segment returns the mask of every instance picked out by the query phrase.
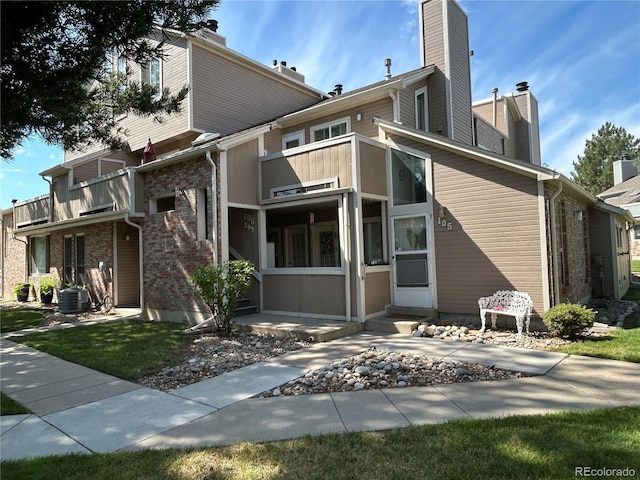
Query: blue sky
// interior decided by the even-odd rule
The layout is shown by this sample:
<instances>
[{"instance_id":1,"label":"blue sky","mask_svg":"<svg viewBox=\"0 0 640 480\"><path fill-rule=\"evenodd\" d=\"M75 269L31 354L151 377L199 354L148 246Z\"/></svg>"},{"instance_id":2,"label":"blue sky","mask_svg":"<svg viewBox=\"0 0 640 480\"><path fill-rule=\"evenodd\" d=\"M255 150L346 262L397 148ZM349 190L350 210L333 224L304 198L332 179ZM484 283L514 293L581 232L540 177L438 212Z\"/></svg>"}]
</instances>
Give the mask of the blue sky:
<instances>
[{"instance_id":1,"label":"blue sky","mask_svg":"<svg viewBox=\"0 0 640 480\"><path fill-rule=\"evenodd\" d=\"M527 81L539 102L542 163L568 176L578 155L583 153L585 142L607 120L640 138L640 1L537 1L460 0L460 4L469 16L470 47L475 53L471 60L472 92L474 101L489 98L494 86L503 94L514 92L516 82ZM226 37L228 47L269 66L273 59L284 60L306 76L307 83L323 91L333 90L335 84L342 83L347 91L381 80L385 76L384 58L393 58L392 73L399 74L420 66L417 0L367 1L282 0L266 1L224 0L212 16L219 21L218 33ZM62 151L34 139L17 150L13 163L0 162L0 208L10 208L12 198L26 199L48 192L48 185L36 174L62 161Z\"/></svg>"}]
</instances>

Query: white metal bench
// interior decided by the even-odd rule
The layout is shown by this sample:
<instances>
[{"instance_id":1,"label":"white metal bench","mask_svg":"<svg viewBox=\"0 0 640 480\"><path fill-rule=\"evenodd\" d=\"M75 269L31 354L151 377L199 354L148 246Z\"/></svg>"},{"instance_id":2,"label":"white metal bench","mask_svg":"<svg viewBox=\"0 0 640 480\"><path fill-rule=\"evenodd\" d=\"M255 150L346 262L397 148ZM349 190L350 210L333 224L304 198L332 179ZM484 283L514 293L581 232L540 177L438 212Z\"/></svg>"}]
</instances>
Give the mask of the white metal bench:
<instances>
[{"instance_id":1,"label":"white metal bench","mask_svg":"<svg viewBox=\"0 0 640 480\"><path fill-rule=\"evenodd\" d=\"M485 332L485 317L487 313L491 313L492 328L496 328L497 314L514 316L516 320L516 324L518 331L518 337L522 337L522 330L523 324L526 318L526 332L529 333L530 318L533 306L532 300L529 294L524 292L501 290L488 297L482 297L477 301L480 309L480 316L482 324L481 332Z\"/></svg>"}]
</instances>

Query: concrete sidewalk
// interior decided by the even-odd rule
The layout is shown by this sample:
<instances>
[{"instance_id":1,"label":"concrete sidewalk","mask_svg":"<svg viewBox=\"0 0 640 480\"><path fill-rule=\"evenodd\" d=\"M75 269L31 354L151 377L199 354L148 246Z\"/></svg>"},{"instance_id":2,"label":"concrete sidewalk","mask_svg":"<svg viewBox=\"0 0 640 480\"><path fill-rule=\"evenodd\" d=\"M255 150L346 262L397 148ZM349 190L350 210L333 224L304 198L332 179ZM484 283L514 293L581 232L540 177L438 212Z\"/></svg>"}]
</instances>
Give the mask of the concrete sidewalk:
<instances>
[{"instance_id":1,"label":"concrete sidewalk","mask_svg":"<svg viewBox=\"0 0 640 480\"><path fill-rule=\"evenodd\" d=\"M378 335L367 332L319 344L166 393L146 388L51 356L5 339L0 340L0 366L2 390L35 413L0 418L1 460L77 452L84 453L159 448L233 444L239 441L272 441L322 433L379 430L416 424L439 423L454 419L492 417L640 404L640 365L585 357L568 357L564 354L477 344L460 343L398 335ZM258 399L250 397L300 376L308 371L375 346L453 360L475 362L525 372L536 376L519 379L405 388Z\"/></svg>"}]
</instances>

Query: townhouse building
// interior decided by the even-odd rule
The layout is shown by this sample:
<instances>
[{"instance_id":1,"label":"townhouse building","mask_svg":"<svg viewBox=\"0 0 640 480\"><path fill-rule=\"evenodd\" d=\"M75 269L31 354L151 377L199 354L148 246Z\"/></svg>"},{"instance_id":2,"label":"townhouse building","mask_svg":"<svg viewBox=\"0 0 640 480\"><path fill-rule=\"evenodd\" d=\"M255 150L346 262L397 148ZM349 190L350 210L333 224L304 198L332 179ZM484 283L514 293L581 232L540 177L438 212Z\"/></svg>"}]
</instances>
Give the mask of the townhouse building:
<instances>
[{"instance_id":1,"label":"townhouse building","mask_svg":"<svg viewBox=\"0 0 640 480\"><path fill-rule=\"evenodd\" d=\"M10 295L10 283L27 279L36 284L43 273L55 275L64 283L84 283L98 295L109 292L119 306L139 306L147 319L196 323L207 316L194 297L187 277L200 265L245 257L255 265L249 297L259 312L360 322L398 306L451 318L478 315L477 299L502 289L525 291L532 295L535 316L564 301L586 302L594 295L623 296L630 284L628 234L634 219L626 210L604 203L558 173L541 166L538 103L525 81L517 85L514 94L499 95L495 89L486 100L472 102L467 15L454 0L427 0L419 4L421 67L351 91L323 93L305 84L303 75L281 63L266 67L227 48L224 39L210 29L195 35L174 35L167 47L171 52L152 70L133 73L174 87L187 83L192 87L183 114L159 125L147 119L125 118L121 120L130 132L128 151L93 150L67 153L65 162L39 174L50 184L48 195L18 202L3 214L3 295Z\"/></svg>"}]
</instances>

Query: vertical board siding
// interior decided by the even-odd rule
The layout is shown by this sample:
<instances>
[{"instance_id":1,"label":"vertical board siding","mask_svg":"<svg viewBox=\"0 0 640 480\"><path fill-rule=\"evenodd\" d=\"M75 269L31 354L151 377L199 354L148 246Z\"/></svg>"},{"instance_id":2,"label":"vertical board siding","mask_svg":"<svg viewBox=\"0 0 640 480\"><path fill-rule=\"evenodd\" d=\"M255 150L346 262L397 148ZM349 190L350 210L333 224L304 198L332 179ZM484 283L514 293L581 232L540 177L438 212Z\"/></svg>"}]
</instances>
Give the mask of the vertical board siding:
<instances>
[{"instance_id":1,"label":"vertical board siding","mask_svg":"<svg viewBox=\"0 0 640 480\"><path fill-rule=\"evenodd\" d=\"M391 304L390 288L391 284L391 271L386 271L384 272L367 272L365 280L365 314L371 314L384 311L386 306Z\"/></svg>"},{"instance_id":2,"label":"vertical board siding","mask_svg":"<svg viewBox=\"0 0 640 480\"><path fill-rule=\"evenodd\" d=\"M259 200L258 195L258 141L255 139L240 145L229 149L227 157L227 174L228 196L229 202L257 205Z\"/></svg>"},{"instance_id":3,"label":"vertical board siding","mask_svg":"<svg viewBox=\"0 0 640 480\"><path fill-rule=\"evenodd\" d=\"M140 299L139 282L140 277L139 266L138 233L137 229L122 222L116 224L117 233L116 235L117 241L116 270L118 290L118 306L139 306Z\"/></svg>"},{"instance_id":4,"label":"vertical board siding","mask_svg":"<svg viewBox=\"0 0 640 480\"><path fill-rule=\"evenodd\" d=\"M321 101L318 94L293 87L289 84L280 81L266 72L259 72L241 64L194 44L192 48L193 68L193 128L219 133L223 136L309 106Z\"/></svg>"},{"instance_id":5,"label":"vertical board siding","mask_svg":"<svg viewBox=\"0 0 640 480\"><path fill-rule=\"evenodd\" d=\"M443 14L441 2L430 1L422 4L423 12L424 52L425 56L424 65L436 65L436 70L428 78L429 131L448 136L446 93L446 80L444 72L445 68Z\"/></svg>"},{"instance_id":6,"label":"vertical board siding","mask_svg":"<svg viewBox=\"0 0 640 480\"><path fill-rule=\"evenodd\" d=\"M369 193L386 196L387 194L386 167L386 148L377 147L363 142L359 142L360 160L360 167L359 172L361 184L361 191L364 193Z\"/></svg>"},{"instance_id":7,"label":"vertical board siding","mask_svg":"<svg viewBox=\"0 0 640 480\"><path fill-rule=\"evenodd\" d=\"M309 181L320 180L334 177L338 177L339 187L348 187L353 185L351 162L351 141L340 144L285 157L281 157L261 162L262 174L262 195L264 200L270 198L270 189L290 185L294 185Z\"/></svg>"},{"instance_id":8,"label":"vertical board siding","mask_svg":"<svg viewBox=\"0 0 640 480\"><path fill-rule=\"evenodd\" d=\"M345 279L343 275L287 275L263 274L263 304L265 310L324 315L346 316Z\"/></svg>"}]
</instances>

